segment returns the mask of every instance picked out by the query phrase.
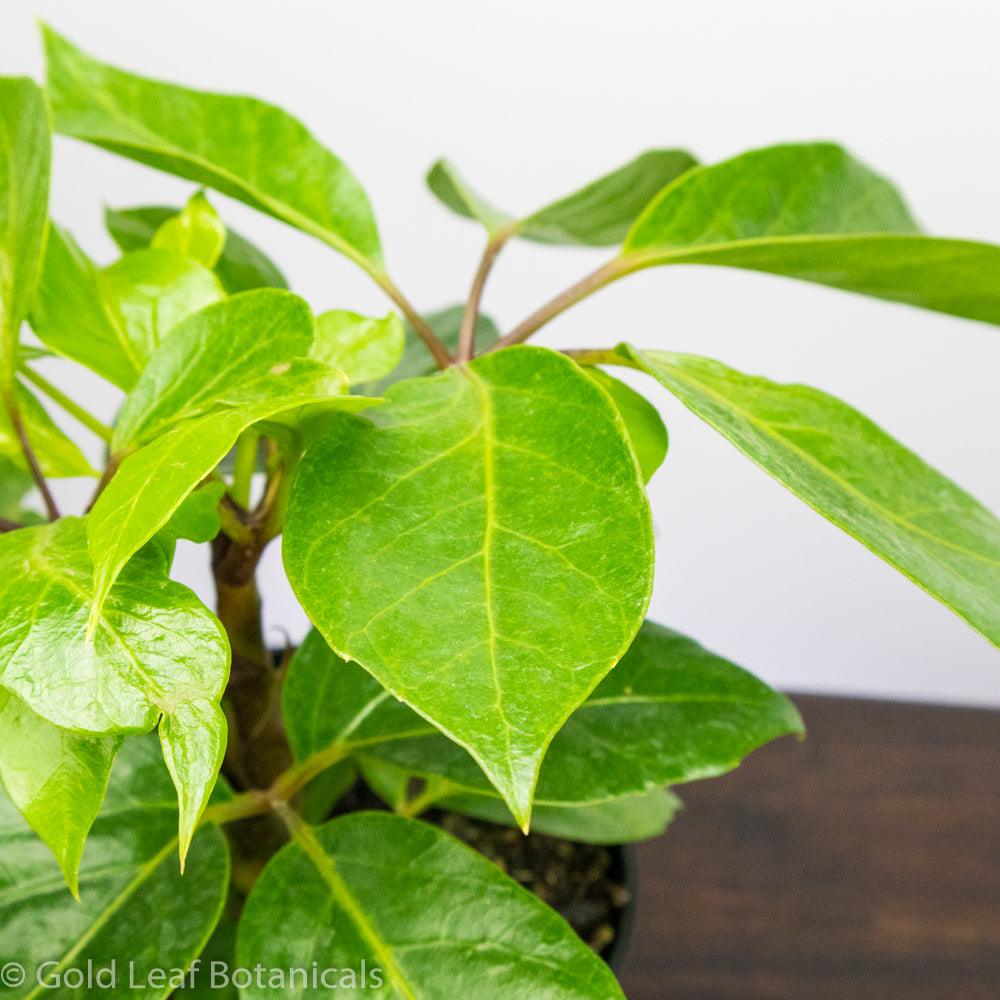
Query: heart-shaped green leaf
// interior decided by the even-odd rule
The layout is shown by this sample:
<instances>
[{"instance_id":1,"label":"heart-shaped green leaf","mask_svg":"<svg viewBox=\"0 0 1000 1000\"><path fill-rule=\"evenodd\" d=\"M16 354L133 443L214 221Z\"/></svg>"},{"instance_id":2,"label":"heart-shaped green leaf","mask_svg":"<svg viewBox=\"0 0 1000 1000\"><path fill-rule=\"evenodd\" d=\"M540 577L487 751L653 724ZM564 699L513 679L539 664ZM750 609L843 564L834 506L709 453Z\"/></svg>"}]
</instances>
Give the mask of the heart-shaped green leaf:
<instances>
[{"instance_id":1,"label":"heart-shaped green leaf","mask_svg":"<svg viewBox=\"0 0 1000 1000\"><path fill-rule=\"evenodd\" d=\"M584 1000L624 1000L613 974L556 913L500 871L495 865L436 827L384 813L355 813L314 829L296 823L293 841L273 858L251 891L238 928L237 965L283 968L289 965L289 941L296 942L294 966L338 970L347 978L331 980L346 993L381 989L385 995L410 1000L461 1000L490 996ZM242 992L246 998L274 997L281 991L253 984Z\"/></svg>"},{"instance_id":2,"label":"heart-shaped green leaf","mask_svg":"<svg viewBox=\"0 0 1000 1000\"><path fill-rule=\"evenodd\" d=\"M12 389L17 363L17 350L21 325L26 316L40 271L47 223L51 154L50 126L44 93L28 78L0 77L0 383L7 392Z\"/></svg>"},{"instance_id":3,"label":"heart-shaped green leaf","mask_svg":"<svg viewBox=\"0 0 1000 1000\"><path fill-rule=\"evenodd\" d=\"M56 131L210 187L242 201L316 237L372 271L381 268L381 249L374 218L365 192L344 164L313 137L298 120L275 106L253 98L209 93L143 78L92 59L49 28L44 28L48 91Z\"/></svg>"},{"instance_id":4,"label":"heart-shaped green leaf","mask_svg":"<svg viewBox=\"0 0 1000 1000\"><path fill-rule=\"evenodd\" d=\"M607 394L565 357L541 348L521 347L491 354L433 377L397 383L369 419L342 417L304 454L287 514L284 555L288 576L308 615L335 650L365 667L393 694L410 704L474 756L524 826L528 822L533 789L546 747L567 717L625 652L642 620L652 584L651 521L640 474L620 416Z\"/></svg>"},{"instance_id":5,"label":"heart-shaped green leaf","mask_svg":"<svg viewBox=\"0 0 1000 1000\"><path fill-rule=\"evenodd\" d=\"M27 972L23 985L9 988L4 996L21 999L49 996L63 1000L84 996L165 998L173 988L166 982L148 978L164 970L183 969L203 950L225 903L229 878L229 856L225 838L216 826L205 826L192 841L186 874L181 875L176 864L177 812L168 777L152 739L128 739L112 771L105 804L92 829L79 871L80 902L75 902L65 890L48 851L20 819L12 806L0 794L0 924L4 929L5 960L19 962ZM89 967L94 988L73 988L74 972L60 988L54 977L68 970L81 969L84 985ZM112 962L116 968L115 986L110 985Z\"/></svg>"},{"instance_id":6,"label":"heart-shaped green leaf","mask_svg":"<svg viewBox=\"0 0 1000 1000\"><path fill-rule=\"evenodd\" d=\"M754 151L709 167L696 168L672 183L639 217L623 243L624 270L679 263L719 265L773 273L973 319L1000 324L1000 247L964 240L936 238L921 234L895 187L832 144L782 145Z\"/></svg>"},{"instance_id":7,"label":"heart-shaped green leaf","mask_svg":"<svg viewBox=\"0 0 1000 1000\"><path fill-rule=\"evenodd\" d=\"M162 719L159 737L181 801L180 836L182 858L219 770L225 743L226 721L218 705L228 676L229 644L221 625L189 589L164 577L161 560L139 557L126 568L100 608L95 601L94 576L83 519L66 517L50 524L0 535L0 594L7 617L0 638L0 683L42 717L61 727L94 734L149 731Z\"/></svg>"},{"instance_id":8,"label":"heart-shaped green leaf","mask_svg":"<svg viewBox=\"0 0 1000 1000\"><path fill-rule=\"evenodd\" d=\"M230 295L262 287L288 288L287 281L273 262L258 247L226 226L226 239L221 255L213 268L225 289ZM149 246L159 229L183 210L164 206L142 206L126 209L106 209L104 218L107 229L121 250L129 251Z\"/></svg>"},{"instance_id":9,"label":"heart-shaped green leaf","mask_svg":"<svg viewBox=\"0 0 1000 1000\"><path fill-rule=\"evenodd\" d=\"M318 316L316 322L316 336L312 357L342 371L352 386L382 379L394 369L403 357L405 338L403 321L392 312L381 318L368 317L346 310L332 310Z\"/></svg>"},{"instance_id":10,"label":"heart-shaped green leaf","mask_svg":"<svg viewBox=\"0 0 1000 1000\"><path fill-rule=\"evenodd\" d=\"M427 175L428 186L441 201L458 214L480 222L492 236L512 235L542 243L594 246L609 246L621 243L636 217L663 188L696 165L696 160L686 151L666 149L648 151L573 193L525 217L518 219L493 207L464 182L452 164L445 160L436 162Z\"/></svg>"},{"instance_id":11,"label":"heart-shaped green leaf","mask_svg":"<svg viewBox=\"0 0 1000 1000\"><path fill-rule=\"evenodd\" d=\"M73 895L78 897L78 872L85 840L103 801L112 765L123 739L116 736L95 737L78 735L54 725L32 711L18 697L0 688L0 780L9 798L32 828L53 852Z\"/></svg>"},{"instance_id":12,"label":"heart-shaped green leaf","mask_svg":"<svg viewBox=\"0 0 1000 1000\"><path fill-rule=\"evenodd\" d=\"M736 766L747 754L779 736L802 733L802 721L790 701L747 672L682 635L647 621L623 658L557 733L542 765L534 805L551 809L596 805L670 785L720 775ZM408 774L431 781L443 780L453 786L444 793L495 796L473 759L399 702L357 666L336 656L314 631L295 653L286 681L283 704L286 726L294 753L311 770L350 754L361 753L402 768Z\"/></svg>"},{"instance_id":13,"label":"heart-shaped green leaf","mask_svg":"<svg viewBox=\"0 0 1000 1000\"><path fill-rule=\"evenodd\" d=\"M82 364L126 391L132 387L158 343L184 318L224 297L223 289L211 271L176 252L154 248L132 252L107 268L97 269L66 230L52 224L42 274L31 310L31 328L50 349Z\"/></svg>"},{"instance_id":14,"label":"heart-shaped green leaf","mask_svg":"<svg viewBox=\"0 0 1000 1000\"><path fill-rule=\"evenodd\" d=\"M214 269L220 258L227 240L226 228L220 217L201 191L191 197L183 209L163 222L154 233L151 243L153 247L174 251L196 261L209 269Z\"/></svg>"},{"instance_id":15,"label":"heart-shaped green leaf","mask_svg":"<svg viewBox=\"0 0 1000 1000\"><path fill-rule=\"evenodd\" d=\"M969 495L847 404L818 390L803 385L784 385L736 371L707 358L622 347L617 352L618 360L645 369L695 413L792 492L958 614L994 644L1000 646L1000 520Z\"/></svg>"}]
</instances>

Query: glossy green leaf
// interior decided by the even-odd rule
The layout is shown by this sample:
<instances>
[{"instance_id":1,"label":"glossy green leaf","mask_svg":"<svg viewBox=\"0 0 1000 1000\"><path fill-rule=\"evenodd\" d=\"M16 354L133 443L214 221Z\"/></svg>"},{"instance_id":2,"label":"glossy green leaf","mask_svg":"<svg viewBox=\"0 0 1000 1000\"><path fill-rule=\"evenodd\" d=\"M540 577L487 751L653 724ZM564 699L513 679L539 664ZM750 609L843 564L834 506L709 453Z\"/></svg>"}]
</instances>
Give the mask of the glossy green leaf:
<instances>
[{"instance_id":1,"label":"glossy green leaf","mask_svg":"<svg viewBox=\"0 0 1000 1000\"><path fill-rule=\"evenodd\" d=\"M502 997L556 1000L612 1000L624 997L610 971L555 912L500 871L498 867L435 827L383 813L358 813L340 818L316 829L297 827L294 841L273 858L251 892L238 929L237 964L285 969L289 964L307 968L353 970L355 991L360 995L383 985L383 995L418 1000L468 1000L472 997ZM254 985L242 992L250 999L287 996L287 989ZM351 992L348 982L339 981L336 989ZM322 993L335 995L329 983Z\"/></svg>"},{"instance_id":2,"label":"glossy green leaf","mask_svg":"<svg viewBox=\"0 0 1000 1000\"><path fill-rule=\"evenodd\" d=\"M192 197L181 211L163 222L153 236L151 243L153 247L175 251L211 269L215 268L225 246L227 237L225 226L218 214L200 190Z\"/></svg>"},{"instance_id":3,"label":"glossy green leaf","mask_svg":"<svg viewBox=\"0 0 1000 1000\"><path fill-rule=\"evenodd\" d=\"M758 679L690 639L647 621L624 657L555 736L542 766L534 805L549 808L597 805L626 796L725 773L758 747L780 736L802 733L802 723L792 703ZM418 779L450 782L452 794L496 795L473 759L399 702L356 664L343 661L327 648L316 633L311 633L296 653L288 672L283 705L287 731L296 757L316 764L358 753L393 764Z\"/></svg>"},{"instance_id":4,"label":"glossy green leaf","mask_svg":"<svg viewBox=\"0 0 1000 1000\"><path fill-rule=\"evenodd\" d=\"M688 407L788 489L954 611L997 646L1000 641L1000 521L981 504L846 403L808 386L783 384L745 374L703 357L631 349L619 348L619 356L649 372Z\"/></svg>"},{"instance_id":5,"label":"glossy green leaf","mask_svg":"<svg viewBox=\"0 0 1000 1000\"><path fill-rule=\"evenodd\" d=\"M442 202L458 214L478 221L493 235L506 233L542 243L594 246L609 246L621 243L636 217L664 187L695 166L697 161L688 153L680 150L655 150L644 153L572 194L550 204L519 220L495 208L475 193L462 179L449 161L439 160L427 175L428 186Z\"/></svg>"},{"instance_id":6,"label":"glossy green leaf","mask_svg":"<svg viewBox=\"0 0 1000 1000\"><path fill-rule=\"evenodd\" d=\"M231 294L263 287L288 288L287 281L275 264L251 242L227 227L225 245L214 269L225 290ZM160 227L179 214L180 209L162 206L144 206L126 209L105 209L105 226L121 250L128 251L144 248L150 244Z\"/></svg>"},{"instance_id":7,"label":"glossy green leaf","mask_svg":"<svg viewBox=\"0 0 1000 1000\"><path fill-rule=\"evenodd\" d=\"M366 667L390 692L408 703L474 756L525 826L544 750L565 719L624 653L642 620L652 583L652 538L648 505L623 422L609 397L566 357L541 348L520 347L488 355L437 376L397 383L369 419L342 417L305 453L294 485L286 522L284 557L289 579L307 613L334 650Z\"/></svg>"},{"instance_id":8,"label":"glossy green leaf","mask_svg":"<svg viewBox=\"0 0 1000 1000\"><path fill-rule=\"evenodd\" d=\"M14 388L14 395L25 431L42 471L48 477L55 478L96 475L95 471L76 444L56 425L44 407L26 386L17 383ZM9 460L23 470L27 470L27 465L19 438L5 409L0 408L0 455Z\"/></svg>"},{"instance_id":9,"label":"glossy green leaf","mask_svg":"<svg viewBox=\"0 0 1000 1000\"><path fill-rule=\"evenodd\" d=\"M322 363L305 358L312 345L313 321L307 305L289 292L263 289L235 296L188 319L158 350L124 405L114 432L119 447L159 435L126 458L88 515L88 535L95 565L96 608L126 561L166 523L186 497L214 469L234 445L240 433L256 422L315 403L330 409L359 410L373 402L365 397L331 395L343 387L341 376Z\"/></svg>"},{"instance_id":10,"label":"glossy green leaf","mask_svg":"<svg viewBox=\"0 0 1000 1000\"><path fill-rule=\"evenodd\" d=\"M112 450L115 454L153 439L185 421L211 414L266 406L290 393L301 394L304 385L311 396L325 388L330 396L344 393L345 381L325 363L307 359L314 344L313 316L306 302L285 290L262 289L236 295L188 318L155 352L122 406L115 423Z\"/></svg>"},{"instance_id":11,"label":"glossy green leaf","mask_svg":"<svg viewBox=\"0 0 1000 1000\"><path fill-rule=\"evenodd\" d=\"M182 857L217 775L225 745L226 721L218 705L228 676L229 645L223 628L192 592L162 575L162 563L141 557L128 565L100 607L95 602L94 576L83 519L66 517L50 524L9 532L0 537L0 599L5 610L5 626L0 635L0 683L45 719L62 727L95 734L148 731L160 722L160 739L181 800L180 841Z\"/></svg>"},{"instance_id":12,"label":"glossy green leaf","mask_svg":"<svg viewBox=\"0 0 1000 1000\"><path fill-rule=\"evenodd\" d=\"M237 922L227 909L222 915L208 943L199 955L196 963L192 963L188 971L183 985L170 995L176 1000L238 1000L239 992L232 982L231 971L236 968L235 953ZM223 968L230 970L224 982L220 976L213 977L213 971Z\"/></svg>"},{"instance_id":13,"label":"glossy green leaf","mask_svg":"<svg viewBox=\"0 0 1000 1000\"><path fill-rule=\"evenodd\" d=\"M415 330L407 323L405 329L405 343L403 356L395 370L386 378L372 385L360 387L369 395L382 395L388 386L404 379L432 374L437 371L437 365ZM464 306L457 305L425 315L424 318L450 354L454 354L457 349ZM481 353L496 343L500 336L500 331L490 317L480 314L477 318L475 334L475 348L477 353Z\"/></svg>"},{"instance_id":14,"label":"glossy green leaf","mask_svg":"<svg viewBox=\"0 0 1000 1000\"><path fill-rule=\"evenodd\" d=\"M26 316L40 270L46 233L51 159L50 123L44 94L30 78L0 77L0 384L8 390L12 387L17 363L17 350L21 325Z\"/></svg>"},{"instance_id":15,"label":"glossy green leaf","mask_svg":"<svg viewBox=\"0 0 1000 1000\"><path fill-rule=\"evenodd\" d=\"M515 217L495 207L466 183L452 163L444 158L435 162L427 173L426 182L428 187L438 200L458 215L478 222L492 235L513 229L517 221Z\"/></svg>"},{"instance_id":16,"label":"glossy green leaf","mask_svg":"<svg viewBox=\"0 0 1000 1000\"><path fill-rule=\"evenodd\" d=\"M627 270L674 263L720 265L773 273L973 319L1000 324L1000 247L965 240L936 238L921 234L896 189L836 146L827 143L769 147L687 173L663 191L635 223L624 244L623 257Z\"/></svg>"},{"instance_id":17,"label":"glossy green leaf","mask_svg":"<svg viewBox=\"0 0 1000 1000\"><path fill-rule=\"evenodd\" d=\"M211 271L173 251L151 248L130 253L108 268L98 269L66 230L52 224L42 274L31 310L31 325L37 336L52 350L82 364L126 391L132 387L155 347L183 318L223 298L223 289Z\"/></svg>"},{"instance_id":18,"label":"glossy green leaf","mask_svg":"<svg viewBox=\"0 0 1000 1000\"><path fill-rule=\"evenodd\" d=\"M532 814L531 831L583 843L620 844L641 841L661 835L681 807L680 800L667 789L654 789L648 792L627 795L596 804L570 805L535 804ZM405 768L377 755L361 753L357 759L360 771L366 783L393 809L404 814L414 815L414 803L420 801L422 806L458 813L501 825L517 825L508 808L497 796L474 793L439 776L420 780ZM422 786L416 796L409 794L415 782Z\"/></svg>"},{"instance_id":19,"label":"glossy green leaf","mask_svg":"<svg viewBox=\"0 0 1000 1000\"><path fill-rule=\"evenodd\" d=\"M651 839L662 835L682 807L681 800L668 789L655 789L646 792L623 796L601 803L571 807L539 805L533 813L532 831L582 843L610 845L633 843ZM476 794L456 794L442 797L435 803L436 807L502 825L512 825L516 822L500 799Z\"/></svg>"},{"instance_id":20,"label":"glossy green leaf","mask_svg":"<svg viewBox=\"0 0 1000 1000\"><path fill-rule=\"evenodd\" d=\"M24 505L27 496L33 488L34 484L30 474L8 457L0 454L0 518L22 523L26 513Z\"/></svg>"},{"instance_id":21,"label":"glossy green leaf","mask_svg":"<svg viewBox=\"0 0 1000 1000\"><path fill-rule=\"evenodd\" d=\"M403 357L405 338L403 321L395 314L390 313L380 318L367 317L347 310L333 310L319 315L316 320L316 340L311 356L344 372L351 386L382 379L394 369Z\"/></svg>"},{"instance_id":22,"label":"glossy green leaf","mask_svg":"<svg viewBox=\"0 0 1000 1000\"><path fill-rule=\"evenodd\" d=\"M627 428L629 438L643 474L644 481L648 483L652 476L664 461L668 447L668 433L657 409L641 395L623 382L596 368L584 368L585 372L603 389L611 396Z\"/></svg>"},{"instance_id":23,"label":"glossy green leaf","mask_svg":"<svg viewBox=\"0 0 1000 1000\"><path fill-rule=\"evenodd\" d=\"M0 781L9 798L32 828L53 852L73 895L78 896L78 872L85 840L103 801L112 765L123 740L116 736L95 737L79 735L60 728L33 712L17 697L0 688Z\"/></svg>"},{"instance_id":24,"label":"glossy green leaf","mask_svg":"<svg viewBox=\"0 0 1000 1000\"><path fill-rule=\"evenodd\" d=\"M200 543L210 542L220 531L220 519L218 507L226 488L222 481L213 481L195 490L180 505L160 533L164 540L175 541L182 539Z\"/></svg>"},{"instance_id":25,"label":"glossy green leaf","mask_svg":"<svg viewBox=\"0 0 1000 1000\"><path fill-rule=\"evenodd\" d=\"M171 985L148 980L157 969L183 969L202 951L217 922L226 898L229 876L229 857L225 837L214 825L203 828L192 842L186 873L182 876L176 863L177 811L168 777L152 739L128 739L111 773L106 802L91 831L80 868L80 903L69 896L45 846L31 833L10 804L0 795L0 923L3 928L4 960L19 962L26 970L25 984L8 989L3 996L16 999L51 997L62 1000L87 996L165 998L171 991ZM74 977L59 987L53 977L73 968L82 970L84 983L74 989ZM87 965L95 976L115 961L117 985L111 986L108 971L86 988ZM39 968L44 986L37 982ZM140 992L137 984L149 985Z\"/></svg>"},{"instance_id":26,"label":"glossy green leaf","mask_svg":"<svg viewBox=\"0 0 1000 1000\"><path fill-rule=\"evenodd\" d=\"M298 120L277 107L253 98L209 93L147 79L121 70L91 58L49 28L44 29L48 90L56 131L218 190L314 236L371 270L381 268L381 247L367 195L344 164L316 140Z\"/></svg>"}]
</instances>

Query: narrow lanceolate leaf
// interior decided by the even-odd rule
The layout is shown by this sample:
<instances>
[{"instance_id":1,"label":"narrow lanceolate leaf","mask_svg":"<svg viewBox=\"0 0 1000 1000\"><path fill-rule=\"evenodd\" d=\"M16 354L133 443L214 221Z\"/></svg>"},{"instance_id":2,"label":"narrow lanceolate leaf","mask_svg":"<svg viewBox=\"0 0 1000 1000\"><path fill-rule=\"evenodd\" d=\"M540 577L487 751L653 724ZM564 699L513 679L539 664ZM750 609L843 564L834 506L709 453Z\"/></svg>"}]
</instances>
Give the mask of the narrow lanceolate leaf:
<instances>
[{"instance_id":1,"label":"narrow lanceolate leaf","mask_svg":"<svg viewBox=\"0 0 1000 1000\"><path fill-rule=\"evenodd\" d=\"M32 828L52 851L74 896L78 896L78 871L85 840L103 801L112 765L122 742L118 736L95 737L79 735L57 727L32 711L17 697L0 688L0 781L11 801Z\"/></svg>"},{"instance_id":2,"label":"narrow lanceolate leaf","mask_svg":"<svg viewBox=\"0 0 1000 1000\"><path fill-rule=\"evenodd\" d=\"M895 188L839 148L829 144L804 144L760 149L710 167L694 169L670 185L640 216L626 238L621 263L624 271L675 263L719 265L773 273L973 319L1000 324L1000 246L922 235Z\"/></svg>"},{"instance_id":3,"label":"narrow lanceolate leaf","mask_svg":"<svg viewBox=\"0 0 1000 1000\"><path fill-rule=\"evenodd\" d=\"M47 222L51 151L49 118L43 93L34 82L26 78L0 77L0 383L5 393L12 389L17 362L17 349L21 324L26 317L41 265Z\"/></svg>"},{"instance_id":4,"label":"narrow lanceolate leaf","mask_svg":"<svg viewBox=\"0 0 1000 1000\"><path fill-rule=\"evenodd\" d=\"M516 218L495 208L473 191L447 160L438 161L427 175L428 186L441 201L458 214L478 221L493 235L508 234L543 243L594 246L609 246L621 243L636 217L663 188L697 164L689 153L679 150L652 150L641 155L577 191L523 218Z\"/></svg>"},{"instance_id":5,"label":"narrow lanceolate leaf","mask_svg":"<svg viewBox=\"0 0 1000 1000\"><path fill-rule=\"evenodd\" d=\"M287 281L275 264L259 248L226 226L226 239L221 255L213 267L226 292L233 294L262 287L287 288ZM125 252L148 247L160 228L181 213L181 209L163 206L141 206L127 209L106 208L104 219L108 231L120 249Z\"/></svg>"},{"instance_id":6,"label":"narrow lanceolate leaf","mask_svg":"<svg viewBox=\"0 0 1000 1000\"><path fill-rule=\"evenodd\" d=\"M333 395L343 389L343 378L328 366L305 357L312 347L313 319L305 303L289 292L264 289L238 295L188 318L156 352L123 407L115 429L115 445L124 450L153 438L126 458L88 515L88 534L95 567L95 612L123 566L171 517L183 501L229 452L241 432L254 423L306 405L322 403L325 407L358 410L372 403L366 397Z\"/></svg>"},{"instance_id":7,"label":"narrow lanceolate leaf","mask_svg":"<svg viewBox=\"0 0 1000 1000\"><path fill-rule=\"evenodd\" d=\"M621 347L618 355L649 372L696 414L726 437L743 453L817 511L865 545L959 615L994 644L1000 646L1000 520L967 493L931 467L850 406L818 390L800 385L786 385L738 372L710 359Z\"/></svg>"},{"instance_id":8,"label":"narrow lanceolate leaf","mask_svg":"<svg viewBox=\"0 0 1000 1000\"><path fill-rule=\"evenodd\" d=\"M154 234L151 243L153 247L175 251L211 269L215 268L226 242L226 228L218 214L200 190L188 202L180 212L164 221Z\"/></svg>"},{"instance_id":9,"label":"narrow lanceolate leaf","mask_svg":"<svg viewBox=\"0 0 1000 1000\"><path fill-rule=\"evenodd\" d=\"M56 131L210 187L242 201L320 239L372 271L381 268L381 249L374 218L365 192L344 164L297 120L273 105L248 97L213 94L143 78L92 59L47 27L44 31L48 89Z\"/></svg>"},{"instance_id":10,"label":"narrow lanceolate leaf","mask_svg":"<svg viewBox=\"0 0 1000 1000\"><path fill-rule=\"evenodd\" d=\"M644 481L648 482L665 459L668 447L668 433L656 407L629 386L598 368L584 368L587 375L609 394L620 413L628 431L629 438L643 474Z\"/></svg>"},{"instance_id":11,"label":"narrow lanceolate leaf","mask_svg":"<svg viewBox=\"0 0 1000 1000\"><path fill-rule=\"evenodd\" d=\"M383 813L360 813L343 817L318 828L296 827L293 842L276 855L255 885L244 910L237 936L237 965L287 967L288 940L299 942L295 965L344 970L337 988L360 995L370 991L408 1000L467 1000L471 997L525 997L558 1000L624 1000L613 974L556 913L500 871L494 864L435 827ZM264 984L242 991L252 999L285 996L284 990Z\"/></svg>"},{"instance_id":12,"label":"narrow lanceolate leaf","mask_svg":"<svg viewBox=\"0 0 1000 1000\"><path fill-rule=\"evenodd\" d=\"M379 380L385 377L398 365L403 356L405 342L404 325L400 318L392 312L381 318L368 317L346 310L333 310L319 315L316 320L316 336L312 357L342 371L352 386Z\"/></svg>"},{"instance_id":13,"label":"narrow lanceolate leaf","mask_svg":"<svg viewBox=\"0 0 1000 1000\"><path fill-rule=\"evenodd\" d=\"M17 381L13 390L13 395L28 438L44 475L53 478L96 475L95 471L76 444L57 426L38 399L26 386ZM2 408L0 412L0 454L22 469L27 470L23 448L6 409Z\"/></svg>"},{"instance_id":14,"label":"narrow lanceolate leaf","mask_svg":"<svg viewBox=\"0 0 1000 1000\"><path fill-rule=\"evenodd\" d=\"M218 772L227 725L218 704L228 676L229 646L222 626L189 589L164 577L161 559L139 557L127 567L100 607L95 602L94 574L83 519L66 517L50 524L0 535L0 596L6 615L0 635L0 683L38 714L58 726L92 734L149 731L163 718L160 735L183 807L180 817L182 857Z\"/></svg>"},{"instance_id":15,"label":"narrow lanceolate leaf","mask_svg":"<svg viewBox=\"0 0 1000 1000\"><path fill-rule=\"evenodd\" d=\"M26 971L24 984L8 987L3 996L20 999L46 997L69 1000L83 996L166 998L171 992L170 969L184 969L204 948L222 912L229 881L229 856L225 837L215 825L202 828L192 843L184 876L177 867L177 811L169 779L152 739L127 739L113 768L104 807L94 824L85 849L79 875L80 902L75 901L65 889L46 847L33 834L0 794L0 917L6 961L18 962ZM70 968L94 973L110 969L114 961L117 972L113 986L107 973L90 988L59 984L58 977Z\"/></svg>"},{"instance_id":16,"label":"narrow lanceolate leaf","mask_svg":"<svg viewBox=\"0 0 1000 1000\"><path fill-rule=\"evenodd\" d=\"M82 364L126 391L131 388L155 348L183 318L223 298L223 288L210 270L176 252L160 249L139 250L102 269L94 265L66 230L51 225L43 271L31 309L31 328L50 349Z\"/></svg>"},{"instance_id":17,"label":"narrow lanceolate leaf","mask_svg":"<svg viewBox=\"0 0 1000 1000\"><path fill-rule=\"evenodd\" d=\"M473 755L525 826L544 750L565 720L625 651L642 621L653 578L651 524L641 476L620 417L609 397L570 360L546 349L521 347L491 354L437 376L397 383L369 419L342 417L306 452L298 471L287 517L284 554L288 575L307 613L335 650L365 667L392 693L412 706Z\"/></svg>"}]
</instances>

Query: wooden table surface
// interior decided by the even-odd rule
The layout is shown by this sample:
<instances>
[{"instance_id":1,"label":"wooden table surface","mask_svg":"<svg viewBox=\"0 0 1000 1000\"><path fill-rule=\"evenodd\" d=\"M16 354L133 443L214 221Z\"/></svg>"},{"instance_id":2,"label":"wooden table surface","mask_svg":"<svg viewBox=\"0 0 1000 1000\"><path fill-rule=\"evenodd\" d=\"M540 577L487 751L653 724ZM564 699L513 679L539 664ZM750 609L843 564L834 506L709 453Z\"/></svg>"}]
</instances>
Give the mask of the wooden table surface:
<instances>
[{"instance_id":1,"label":"wooden table surface","mask_svg":"<svg viewBox=\"0 0 1000 1000\"><path fill-rule=\"evenodd\" d=\"M636 848L639 883L638 909L630 947L619 975L629 1000L998 1000L1000 996L1000 716L999 712L793 695L810 731L805 743L784 739L759 751L729 776L677 788L687 807L664 837Z\"/></svg>"}]
</instances>

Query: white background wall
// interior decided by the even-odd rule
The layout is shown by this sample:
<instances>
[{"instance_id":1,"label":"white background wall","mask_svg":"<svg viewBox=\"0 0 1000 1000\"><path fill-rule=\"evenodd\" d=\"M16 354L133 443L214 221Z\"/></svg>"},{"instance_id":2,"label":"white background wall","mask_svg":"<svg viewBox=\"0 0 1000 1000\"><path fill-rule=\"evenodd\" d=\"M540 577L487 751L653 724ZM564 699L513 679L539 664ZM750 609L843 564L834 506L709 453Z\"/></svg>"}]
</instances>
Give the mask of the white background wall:
<instances>
[{"instance_id":1,"label":"white background wall","mask_svg":"<svg viewBox=\"0 0 1000 1000\"><path fill-rule=\"evenodd\" d=\"M650 146L683 145L708 161L779 140L836 138L901 184L922 223L934 232L1000 240L1000 60L997 55L1000 8L993 1L847 0L827 5L791 0L590 3L573 0L334 2L179 0L162 3L5 0L0 9L0 72L39 72L40 54L33 21L42 17L94 54L134 70L202 87L255 93L294 111L355 170L372 196L396 281L424 308L450 304L465 293L481 242L475 227L447 215L422 188L422 172L437 155L449 154L480 189L511 211L531 210ZM672 432L671 454L651 487L660 551L652 614L787 688L1000 704L1000 654L939 605L785 492L648 382ZM768 277L709 269L677 268L633 276L553 324L539 342L555 346L602 346L626 337L642 345L703 353L776 379L809 382L851 401L992 507L1000 511L1000 330ZM100 226L101 206L180 200L187 185L62 139L57 143L54 212L93 254L109 260L111 247ZM313 306L384 310L385 304L362 275L317 242L217 197L230 222L264 244ZM523 245L510 248L488 289L486 306L507 327L606 255ZM271 551L263 573L269 623L300 635L305 624ZM108 416L116 402L98 380L75 376L66 384ZM183 551L180 575L211 595L200 551ZM67 483L66 503L85 495Z\"/></svg>"}]
</instances>

